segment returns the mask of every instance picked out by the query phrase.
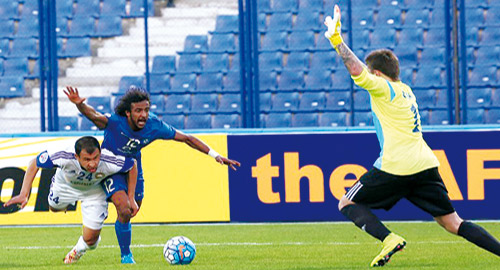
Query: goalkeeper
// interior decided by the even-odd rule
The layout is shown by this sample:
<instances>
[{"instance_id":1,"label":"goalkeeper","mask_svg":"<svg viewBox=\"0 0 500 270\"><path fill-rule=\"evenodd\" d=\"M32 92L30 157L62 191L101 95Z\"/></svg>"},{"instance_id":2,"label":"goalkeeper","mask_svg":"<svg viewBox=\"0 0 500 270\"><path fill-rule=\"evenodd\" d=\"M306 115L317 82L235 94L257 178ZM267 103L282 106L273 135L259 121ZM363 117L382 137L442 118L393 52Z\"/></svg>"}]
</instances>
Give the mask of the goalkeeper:
<instances>
[{"instance_id":1,"label":"goalkeeper","mask_svg":"<svg viewBox=\"0 0 500 270\"><path fill-rule=\"evenodd\" d=\"M371 209L391 209L400 199L405 198L418 207L433 216L436 221L449 232L460 236L480 247L500 256L500 243L482 227L460 218L451 204L446 188L438 172L439 161L422 137L419 114L415 96L409 86L399 80L399 61L392 51L383 49L371 52L366 58L366 67L342 40L341 31L340 8L335 4L333 20L330 16L325 18L325 24L328 28L325 35L342 59L355 84L367 90L370 96L373 120L381 148L380 157L376 160L372 169L363 175L341 199L338 206L341 213L370 235L382 241L382 251L372 260L370 267L383 266L388 262L392 255L405 247L406 240L388 230L371 211Z\"/></svg>"}]
</instances>

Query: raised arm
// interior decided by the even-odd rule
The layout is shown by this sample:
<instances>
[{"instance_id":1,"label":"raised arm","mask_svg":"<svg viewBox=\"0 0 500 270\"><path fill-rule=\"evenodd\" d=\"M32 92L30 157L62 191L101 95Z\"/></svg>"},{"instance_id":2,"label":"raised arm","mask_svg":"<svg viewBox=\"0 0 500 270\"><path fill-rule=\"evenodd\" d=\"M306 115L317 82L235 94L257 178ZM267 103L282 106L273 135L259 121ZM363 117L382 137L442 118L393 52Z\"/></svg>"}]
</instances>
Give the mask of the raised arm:
<instances>
[{"instance_id":1,"label":"raised arm","mask_svg":"<svg viewBox=\"0 0 500 270\"><path fill-rule=\"evenodd\" d=\"M235 166L240 166L239 161L231 160L222 156L213 150L207 145L202 141L195 137L191 135L182 133L182 132L177 130L174 139L176 141L183 142L187 144L191 147L215 158L215 160L221 164L229 165L233 170L237 170Z\"/></svg>"},{"instance_id":2,"label":"raised arm","mask_svg":"<svg viewBox=\"0 0 500 270\"><path fill-rule=\"evenodd\" d=\"M104 129L107 125L109 119L104 115L98 112L92 107L84 103L86 99L79 96L78 89L68 86L63 91L71 102L74 103L80 112L91 121L100 129Z\"/></svg>"},{"instance_id":3,"label":"raised arm","mask_svg":"<svg viewBox=\"0 0 500 270\"><path fill-rule=\"evenodd\" d=\"M28 201L30 192L32 187L32 184L37 173L39 169L36 164L36 158L32 160L31 160L29 164L23 179L23 183L22 188L19 195L13 197L2 206L7 207L14 204L19 204L21 209L25 207Z\"/></svg>"},{"instance_id":4,"label":"raised arm","mask_svg":"<svg viewBox=\"0 0 500 270\"><path fill-rule=\"evenodd\" d=\"M329 40L331 44L336 50L339 55L342 59L344 64L351 75L356 76L361 74L365 65L361 61L351 50L344 42L341 35L341 15L340 8L335 4L334 11L334 18L327 16L324 23L329 29L325 32L325 37Z\"/></svg>"}]
</instances>

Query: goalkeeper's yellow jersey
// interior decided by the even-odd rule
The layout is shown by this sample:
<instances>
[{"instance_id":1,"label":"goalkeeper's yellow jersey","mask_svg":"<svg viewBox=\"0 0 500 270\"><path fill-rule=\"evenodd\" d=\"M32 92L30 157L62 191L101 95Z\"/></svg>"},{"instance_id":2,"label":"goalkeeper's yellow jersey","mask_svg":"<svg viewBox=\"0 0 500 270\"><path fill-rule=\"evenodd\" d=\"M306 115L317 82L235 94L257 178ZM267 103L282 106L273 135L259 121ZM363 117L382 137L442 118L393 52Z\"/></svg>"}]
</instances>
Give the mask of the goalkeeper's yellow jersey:
<instances>
[{"instance_id":1,"label":"goalkeeper's yellow jersey","mask_svg":"<svg viewBox=\"0 0 500 270\"><path fill-rule=\"evenodd\" d=\"M369 92L370 96L373 119L381 149L380 157L375 162L374 167L391 174L398 175L411 175L430 168L439 166L438 160L424 140L421 131L420 117L415 97L410 87L400 81L395 82L391 82L383 78L369 73L365 67L363 71L359 76L352 76L355 83Z\"/></svg>"}]
</instances>

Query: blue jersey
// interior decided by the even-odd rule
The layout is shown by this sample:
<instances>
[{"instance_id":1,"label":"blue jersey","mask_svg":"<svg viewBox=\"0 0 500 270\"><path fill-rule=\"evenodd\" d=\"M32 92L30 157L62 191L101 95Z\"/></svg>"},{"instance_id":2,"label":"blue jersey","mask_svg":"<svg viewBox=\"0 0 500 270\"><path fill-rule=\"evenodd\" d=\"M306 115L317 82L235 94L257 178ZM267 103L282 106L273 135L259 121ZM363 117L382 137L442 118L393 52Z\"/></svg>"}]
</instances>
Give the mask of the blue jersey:
<instances>
[{"instance_id":1,"label":"blue jersey","mask_svg":"<svg viewBox=\"0 0 500 270\"><path fill-rule=\"evenodd\" d=\"M138 179L143 179L141 159L141 149L157 139L173 139L176 132L174 128L168 124L162 121L154 114L150 113L148 119L144 128L138 131L133 131L129 125L126 117L121 116L114 114L108 118L108 123L104 131L104 140L101 147L112 151L115 155L121 155L127 157L132 157L137 160L138 168Z\"/></svg>"}]
</instances>

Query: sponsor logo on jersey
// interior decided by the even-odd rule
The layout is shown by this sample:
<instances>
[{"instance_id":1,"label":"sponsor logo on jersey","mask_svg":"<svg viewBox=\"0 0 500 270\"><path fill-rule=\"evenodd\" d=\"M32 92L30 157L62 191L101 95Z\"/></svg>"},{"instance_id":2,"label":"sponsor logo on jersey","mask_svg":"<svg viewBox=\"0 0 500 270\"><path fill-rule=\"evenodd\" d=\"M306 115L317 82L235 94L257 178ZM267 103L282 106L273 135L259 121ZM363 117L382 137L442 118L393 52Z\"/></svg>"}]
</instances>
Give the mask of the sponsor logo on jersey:
<instances>
[{"instance_id":1,"label":"sponsor logo on jersey","mask_svg":"<svg viewBox=\"0 0 500 270\"><path fill-rule=\"evenodd\" d=\"M39 162L42 164L44 163L48 160L49 156L47 152L43 152L45 153L40 154L39 158Z\"/></svg>"}]
</instances>

